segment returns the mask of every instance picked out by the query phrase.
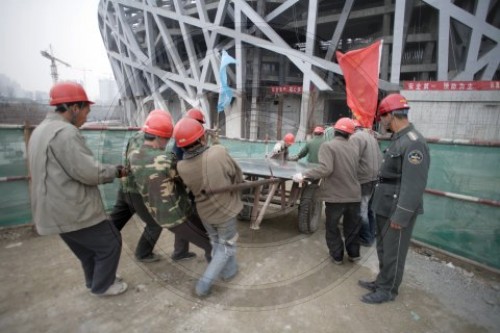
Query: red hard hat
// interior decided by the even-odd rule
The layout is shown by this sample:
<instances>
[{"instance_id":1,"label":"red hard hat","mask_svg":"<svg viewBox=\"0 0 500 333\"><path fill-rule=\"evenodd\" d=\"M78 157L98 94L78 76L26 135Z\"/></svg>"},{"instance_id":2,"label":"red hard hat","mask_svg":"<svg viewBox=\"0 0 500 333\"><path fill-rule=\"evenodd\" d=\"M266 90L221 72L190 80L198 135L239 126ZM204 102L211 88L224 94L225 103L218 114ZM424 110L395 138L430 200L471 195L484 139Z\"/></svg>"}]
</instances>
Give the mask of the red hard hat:
<instances>
[{"instance_id":1,"label":"red hard hat","mask_svg":"<svg viewBox=\"0 0 500 333\"><path fill-rule=\"evenodd\" d=\"M284 137L283 139L286 144L291 145L295 142L295 136L291 133L287 133Z\"/></svg>"},{"instance_id":2,"label":"red hard hat","mask_svg":"<svg viewBox=\"0 0 500 333\"><path fill-rule=\"evenodd\" d=\"M324 132L324 128L322 126L318 126L314 128L313 133L316 134L323 134Z\"/></svg>"},{"instance_id":3,"label":"red hard hat","mask_svg":"<svg viewBox=\"0 0 500 333\"><path fill-rule=\"evenodd\" d=\"M80 102L86 102L90 104L94 104L95 103L89 100L85 91L83 87L79 84L75 82L65 81L56 83L51 89L49 94L50 98L50 105L53 106L67 103Z\"/></svg>"},{"instance_id":4,"label":"red hard hat","mask_svg":"<svg viewBox=\"0 0 500 333\"><path fill-rule=\"evenodd\" d=\"M194 108L192 108L186 112L186 117L194 119L203 124L205 124L205 118L203 113L200 109Z\"/></svg>"},{"instance_id":5,"label":"red hard hat","mask_svg":"<svg viewBox=\"0 0 500 333\"><path fill-rule=\"evenodd\" d=\"M146 119L144 124L142 128L142 131L149 134L164 138L169 138L172 136L173 128L173 124L171 115L166 111L158 109L151 111Z\"/></svg>"},{"instance_id":6,"label":"red hard hat","mask_svg":"<svg viewBox=\"0 0 500 333\"><path fill-rule=\"evenodd\" d=\"M173 135L176 141L177 146L182 148L190 145L194 143L199 139L205 134L205 130L202 124L198 121L194 119L190 118L182 118L174 127Z\"/></svg>"},{"instance_id":7,"label":"red hard hat","mask_svg":"<svg viewBox=\"0 0 500 333\"><path fill-rule=\"evenodd\" d=\"M411 108L409 106L406 98L399 94L391 94L387 96L380 102L378 109L378 117L391 112L395 110L407 109Z\"/></svg>"},{"instance_id":8,"label":"red hard hat","mask_svg":"<svg viewBox=\"0 0 500 333\"><path fill-rule=\"evenodd\" d=\"M353 120L347 117L342 117L344 118L341 118L335 123L334 128L336 130L344 132L350 134L354 133L355 128Z\"/></svg>"}]
</instances>

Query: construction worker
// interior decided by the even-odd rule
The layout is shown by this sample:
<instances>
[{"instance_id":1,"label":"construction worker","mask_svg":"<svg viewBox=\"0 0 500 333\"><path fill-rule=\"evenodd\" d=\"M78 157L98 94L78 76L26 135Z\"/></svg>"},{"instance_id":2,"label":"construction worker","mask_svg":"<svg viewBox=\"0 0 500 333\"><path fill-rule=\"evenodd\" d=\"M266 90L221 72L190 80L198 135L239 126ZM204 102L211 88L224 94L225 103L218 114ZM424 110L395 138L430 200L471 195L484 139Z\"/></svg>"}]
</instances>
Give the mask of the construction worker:
<instances>
[{"instance_id":1,"label":"construction worker","mask_svg":"<svg viewBox=\"0 0 500 333\"><path fill-rule=\"evenodd\" d=\"M185 117L190 118L196 120L203 125L206 123L204 113L200 109L196 108L191 108L193 109L188 110L184 116ZM207 136L207 142L211 139L211 144L219 144L218 130L206 129L205 130ZM178 147L176 143L174 143L173 151L176 156L178 160L182 160L183 153L182 149Z\"/></svg>"},{"instance_id":2,"label":"construction worker","mask_svg":"<svg viewBox=\"0 0 500 333\"><path fill-rule=\"evenodd\" d=\"M92 103L81 85L73 82L59 82L54 85L49 93L51 106L55 106L55 110L48 113L46 117L33 132L29 142L28 153L31 177L31 201L33 220L40 235L58 234L80 261L84 272L86 286L93 295L110 296L121 294L127 290L127 283L115 277L120 257L122 242L121 235L112 223L108 220L97 184L111 183L115 179L126 175L125 167L102 164L95 160L78 129L86 122Z\"/></svg>"},{"instance_id":3,"label":"construction worker","mask_svg":"<svg viewBox=\"0 0 500 333\"><path fill-rule=\"evenodd\" d=\"M319 163L318 156L319 149L322 143L325 142L324 135L324 128L321 126L316 126L313 131L313 138L307 141L305 145L296 156L289 157L289 160L296 161L306 156L307 156L307 162L312 163Z\"/></svg>"},{"instance_id":4,"label":"construction worker","mask_svg":"<svg viewBox=\"0 0 500 333\"><path fill-rule=\"evenodd\" d=\"M410 108L405 97L399 94L390 94L380 102L378 112L382 126L388 131L393 133L389 147L385 150L372 201L372 209L376 215L377 235L377 250L380 271L374 281L359 281L360 286L371 291L360 299L364 302L371 304L381 303L393 300L398 294L398 290L402 280L406 258L414 225L418 215L423 213L423 194L426 186L430 160L429 150L426 141L408 120L408 113Z\"/></svg>"},{"instance_id":5,"label":"construction worker","mask_svg":"<svg viewBox=\"0 0 500 333\"><path fill-rule=\"evenodd\" d=\"M157 224L174 233L176 239L182 239L187 245L191 242L204 250L207 261L211 260L211 253L212 249L209 239L203 226L191 203L184 185L178 176L176 170L176 161L173 153L165 153L165 149L172 135L173 127L172 119L169 113L163 111L155 113L151 113L146 120L142 129L144 140L143 146L128 152L128 166L135 186L149 213ZM176 261L194 257L195 253L187 252L187 248L182 248L184 257L173 255L172 259Z\"/></svg>"},{"instance_id":6,"label":"construction worker","mask_svg":"<svg viewBox=\"0 0 500 333\"><path fill-rule=\"evenodd\" d=\"M302 182L305 178L314 180L323 178L316 198L325 202L326 228L326 241L333 263L339 265L343 263L344 253L344 244L338 226L341 217L343 216L343 231L345 242L345 248L347 252L349 261L354 262L360 260L359 229L360 229L359 214L361 195L361 189L357 177L358 160L359 160L357 148L349 141L349 137L354 133L354 122L349 118L344 117L339 119L334 126L334 139L321 144L319 151L319 166L303 173L299 173L293 176L294 182Z\"/></svg>"},{"instance_id":7,"label":"construction worker","mask_svg":"<svg viewBox=\"0 0 500 333\"><path fill-rule=\"evenodd\" d=\"M135 249L135 257L137 261L147 263L158 261L162 258L153 251L163 229L151 215L146 207L142 196L137 187L135 179L133 174L129 174L127 177L123 178L117 194L117 198L113 209L110 215L111 220L120 232L130 219L136 213L146 225ZM176 234L174 244L174 250L171 256L172 260L177 261L193 259L197 255L193 252L189 252L189 242ZM130 155L138 150L144 145L146 133L144 129L132 135L128 142L125 153L125 165L130 166ZM150 112L146 120L145 124L150 123L156 119L162 120L169 116L171 124L171 115L166 111L157 109Z\"/></svg>"},{"instance_id":8,"label":"construction worker","mask_svg":"<svg viewBox=\"0 0 500 333\"><path fill-rule=\"evenodd\" d=\"M283 161L289 160L288 159L289 151L289 147L294 144L295 140L295 136L291 133L287 133L283 138L283 140L278 141L275 145L272 151L269 156L269 158L276 159Z\"/></svg>"},{"instance_id":9,"label":"construction worker","mask_svg":"<svg viewBox=\"0 0 500 333\"><path fill-rule=\"evenodd\" d=\"M211 240L213 248L213 254L212 259L202 276L197 282L195 291L200 298L208 295L215 280L221 277L225 282L231 279L238 273L238 267L236 259L236 243L238 236L236 225L236 217L243 207L239 191L229 191L210 195L207 190L233 185L243 181L243 176L240 168L221 144L208 147L206 143L205 130L199 122L190 118L183 118L176 125L174 129L174 136L178 146L184 149L184 159L178 162L177 168L181 178L193 194L198 212Z\"/></svg>"},{"instance_id":10,"label":"construction worker","mask_svg":"<svg viewBox=\"0 0 500 333\"><path fill-rule=\"evenodd\" d=\"M356 145L358 149L359 157L358 180L361 185L361 191L362 193L360 211L361 218L360 241L360 245L365 246L370 246L373 244L375 235L375 224L372 212L369 204L377 178L378 172L382 159L382 154L377 141L372 133L371 129L365 129L358 120L354 120L355 128L355 133L351 136L350 141Z\"/></svg>"}]
</instances>

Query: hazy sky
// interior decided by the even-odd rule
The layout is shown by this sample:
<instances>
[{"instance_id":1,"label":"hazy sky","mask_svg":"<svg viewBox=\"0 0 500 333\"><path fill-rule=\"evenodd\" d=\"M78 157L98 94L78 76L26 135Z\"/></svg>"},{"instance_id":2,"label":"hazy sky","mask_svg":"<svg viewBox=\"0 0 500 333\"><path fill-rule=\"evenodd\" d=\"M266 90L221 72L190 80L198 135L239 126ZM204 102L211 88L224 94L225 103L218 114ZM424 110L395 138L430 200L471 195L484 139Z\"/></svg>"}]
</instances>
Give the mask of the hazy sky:
<instances>
[{"instance_id":1,"label":"hazy sky","mask_svg":"<svg viewBox=\"0 0 500 333\"><path fill-rule=\"evenodd\" d=\"M50 60L41 56L40 51L49 49L49 45L52 45L54 56L70 64L71 68L58 63L59 80L80 80L85 86L90 98L98 98L98 78L112 78L112 72L98 26L97 11L99 0L0 0L0 12L3 16L0 20L0 72L17 82L26 90L32 90L49 91L52 84L52 79L50 73Z\"/></svg>"}]
</instances>

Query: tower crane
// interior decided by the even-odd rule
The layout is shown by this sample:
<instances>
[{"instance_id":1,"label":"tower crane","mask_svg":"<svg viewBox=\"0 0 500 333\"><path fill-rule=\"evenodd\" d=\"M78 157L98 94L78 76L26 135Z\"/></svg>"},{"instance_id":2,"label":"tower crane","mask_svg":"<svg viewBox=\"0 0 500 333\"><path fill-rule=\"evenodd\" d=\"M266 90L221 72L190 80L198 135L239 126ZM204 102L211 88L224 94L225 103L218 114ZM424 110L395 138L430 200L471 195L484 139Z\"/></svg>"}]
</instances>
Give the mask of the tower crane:
<instances>
[{"instance_id":1,"label":"tower crane","mask_svg":"<svg viewBox=\"0 0 500 333\"><path fill-rule=\"evenodd\" d=\"M53 53L51 45L50 48L50 53L47 51L42 51L40 52L43 57L45 57L51 61L51 74L54 85L58 80L58 75L56 61L68 67L71 67L71 65L53 56Z\"/></svg>"}]
</instances>

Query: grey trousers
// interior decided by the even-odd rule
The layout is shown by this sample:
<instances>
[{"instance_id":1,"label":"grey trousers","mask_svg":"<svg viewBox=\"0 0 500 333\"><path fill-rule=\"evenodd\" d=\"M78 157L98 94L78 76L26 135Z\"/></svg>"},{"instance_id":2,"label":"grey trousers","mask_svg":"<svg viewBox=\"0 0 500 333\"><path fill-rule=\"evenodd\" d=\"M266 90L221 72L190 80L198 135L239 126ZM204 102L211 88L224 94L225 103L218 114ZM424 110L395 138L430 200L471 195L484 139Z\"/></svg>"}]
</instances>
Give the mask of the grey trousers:
<instances>
[{"instance_id":1,"label":"grey trousers","mask_svg":"<svg viewBox=\"0 0 500 333\"><path fill-rule=\"evenodd\" d=\"M376 215L377 233L377 253L379 261L379 267L380 271L375 280L377 287L396 296L403 277L406 258L410 244L410 240L417 215L412 218L408 227L397 230L390 227L390 222L389 218L380 215Z\"/></svg>"}]
</instances>

